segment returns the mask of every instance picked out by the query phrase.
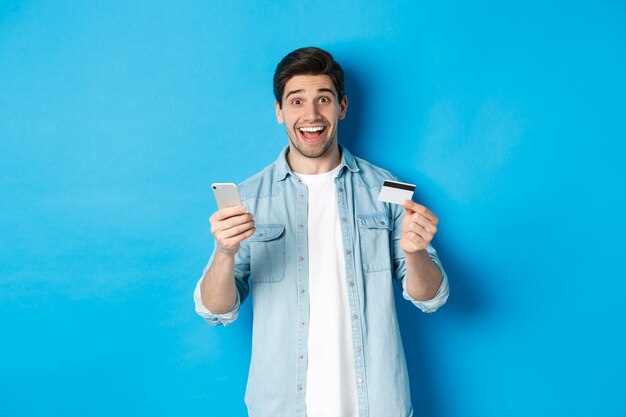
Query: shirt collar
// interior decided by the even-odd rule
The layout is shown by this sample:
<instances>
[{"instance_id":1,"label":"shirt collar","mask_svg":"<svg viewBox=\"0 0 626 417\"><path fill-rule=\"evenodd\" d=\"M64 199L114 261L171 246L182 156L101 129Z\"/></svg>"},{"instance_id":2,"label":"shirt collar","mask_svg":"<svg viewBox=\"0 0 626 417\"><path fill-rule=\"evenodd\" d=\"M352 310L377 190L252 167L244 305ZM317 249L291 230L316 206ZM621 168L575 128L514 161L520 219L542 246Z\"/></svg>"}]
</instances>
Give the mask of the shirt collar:
<instances>
[{"instance_id":1,"label":"shirt collar","mask_svg":"<svg viewBox=\"0 0 626 417\"><path fill-rule=\"evenodd\" d=\"M286 160L286 156L290 146L286 146L281 152L278 158L274 163L276 172L275 181L282 181L289 175L294 175ZM358 172L359 170L355 158L346 148L339 144L339 148L342 155L340 165L341 168L345 167L352 172Z\"/></svg>"}]
</instances>

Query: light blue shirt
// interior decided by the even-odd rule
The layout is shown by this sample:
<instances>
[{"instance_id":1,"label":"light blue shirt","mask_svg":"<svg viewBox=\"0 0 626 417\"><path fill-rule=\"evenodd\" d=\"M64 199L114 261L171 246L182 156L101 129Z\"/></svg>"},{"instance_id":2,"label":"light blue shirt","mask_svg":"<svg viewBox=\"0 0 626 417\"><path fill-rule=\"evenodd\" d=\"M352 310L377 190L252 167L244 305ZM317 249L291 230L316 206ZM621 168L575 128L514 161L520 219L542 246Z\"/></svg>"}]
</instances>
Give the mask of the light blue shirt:
<instances>
[{"instance_id":1,"label":"light blue shirt","mask_svg":"<svg viewBox=\"0 0 626 417\"><path fill-rule=\"evenodd\" d=\"M245 398L250 417L305 417L309 299L308 294L307 223L307 187L292 172L286 160L287 147L275 162L239 185L242 202L254 216L256 227L255 235L243 241L235 259L235 280L238 296L234 309L224 314L213 314L201 304L199 282L194 295L197 312L211 325L228 325L237 318L241 302L251 294L254 320L251 361ZM401 227L404 210L401 206L378 201L378 195L384 179L395 179L389 172L353 156L346 148L340 147L342 153L341 166L335 180L343 242L355 364L360 417L407 417L412 415L408 375L399 330L393 292L393 281L402 287L403 297L425 312L433 312L447 301L448 293L448 280L434 249L430 245L426 251L442 271L443 280L433 300L415 301L406 292L406 269L404 255L400 247Z\"/></svg>"}]
</instances>

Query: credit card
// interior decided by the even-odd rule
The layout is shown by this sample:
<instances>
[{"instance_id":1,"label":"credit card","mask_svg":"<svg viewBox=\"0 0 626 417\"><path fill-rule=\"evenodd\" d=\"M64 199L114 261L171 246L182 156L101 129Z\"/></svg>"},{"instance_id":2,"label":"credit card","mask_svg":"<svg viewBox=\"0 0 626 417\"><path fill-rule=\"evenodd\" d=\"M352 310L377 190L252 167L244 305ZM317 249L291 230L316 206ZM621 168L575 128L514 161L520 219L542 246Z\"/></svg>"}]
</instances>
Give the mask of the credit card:
<instances>
[{"instance_id":1,"label":"credit card","mask_svg":"<svg viewBox=\"0 0 626 417\"><path fill-rule=\"evenodd\" d=\"M416 186L412 184L405 183L389 180L385 180L377 200L400 205L403 204L404 200L411 200Z\"/></svg>"}]
</instances>

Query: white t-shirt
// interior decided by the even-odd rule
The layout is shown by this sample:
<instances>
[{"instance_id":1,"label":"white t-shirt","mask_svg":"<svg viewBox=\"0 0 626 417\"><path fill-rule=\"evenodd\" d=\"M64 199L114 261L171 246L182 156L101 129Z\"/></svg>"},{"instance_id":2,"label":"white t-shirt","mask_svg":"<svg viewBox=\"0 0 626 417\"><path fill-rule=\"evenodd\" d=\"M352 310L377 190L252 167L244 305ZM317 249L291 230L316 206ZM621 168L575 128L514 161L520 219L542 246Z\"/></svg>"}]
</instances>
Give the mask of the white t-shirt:
<instances>
[{"instance_id":1,"label":"white t-shirt","mask_svg":"<svg viewBox=\"0 0 626 417\"><path fill-rule=\"evenodd\" d=\"M358 417L358 405L355 368L349 305L345 272L342 235L334 179L339 171L340 166L329 172L315 175L294 174L308 187L308 222L309 290L310 306L306 400L307 417Z\"/></svg>"}]
</instances>

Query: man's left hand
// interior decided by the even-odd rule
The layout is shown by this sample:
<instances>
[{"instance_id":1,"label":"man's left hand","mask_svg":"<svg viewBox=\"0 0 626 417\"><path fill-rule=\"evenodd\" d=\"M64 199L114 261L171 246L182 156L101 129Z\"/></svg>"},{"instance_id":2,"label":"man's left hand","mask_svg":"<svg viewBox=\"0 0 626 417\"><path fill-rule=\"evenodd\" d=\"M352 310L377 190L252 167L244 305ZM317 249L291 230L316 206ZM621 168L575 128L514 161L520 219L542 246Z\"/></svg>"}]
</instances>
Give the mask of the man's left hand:
<instances>
[{"instance_id":1,"label":"man's left hand","mask_svg":"<svg viewBox=\"0 0 626 417\"><path fill-rule=\"evenodd\" d=\"M405 215L402 222L402 235L400 243L401 249L407 254L412 254L426 249L433 238L437 231L438 218L434 213L424 206L409 200L405 200L402 206L405 210Z\"/></svg>"}]
</instances>

